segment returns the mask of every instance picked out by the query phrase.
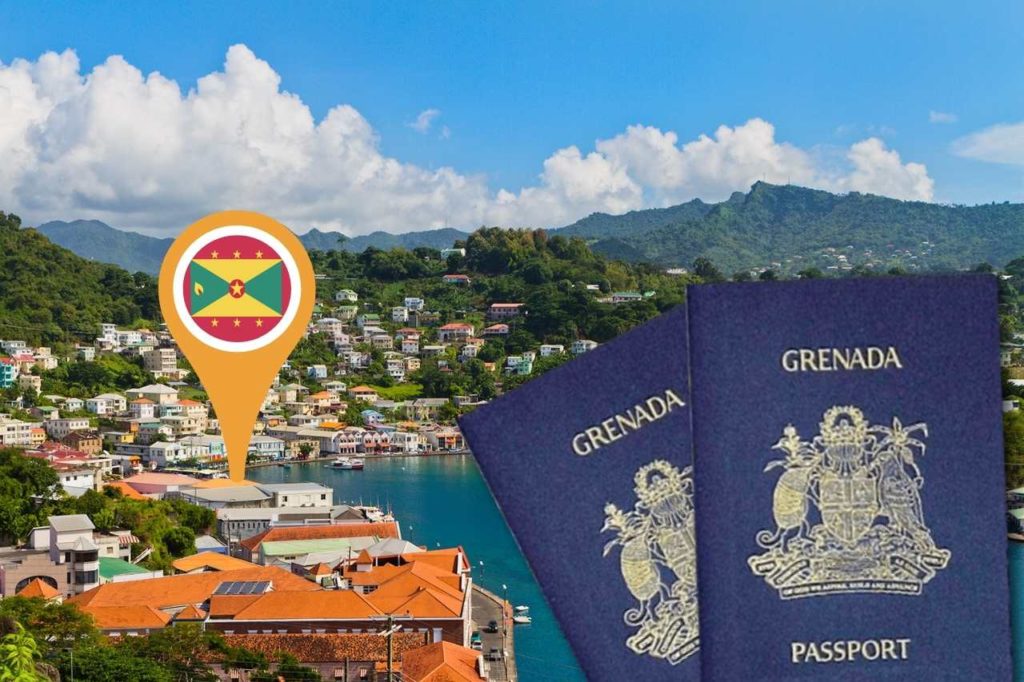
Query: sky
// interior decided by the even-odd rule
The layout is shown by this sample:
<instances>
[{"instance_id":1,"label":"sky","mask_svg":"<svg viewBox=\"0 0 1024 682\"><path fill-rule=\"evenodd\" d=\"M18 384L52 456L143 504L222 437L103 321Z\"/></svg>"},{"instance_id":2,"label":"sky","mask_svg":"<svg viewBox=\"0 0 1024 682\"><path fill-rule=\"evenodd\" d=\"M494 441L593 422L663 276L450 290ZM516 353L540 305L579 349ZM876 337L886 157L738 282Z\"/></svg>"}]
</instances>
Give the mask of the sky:
<instances>
[{"instance_id":1,"label":"sky","mask_svg":"<svg viewBox=\"0 0 1024 682\"><path fill-rule=\"evenodd\" d=\"M1024 201L1023 4L987 2L770 2L576 3L179 3L157 7L150 3L0 3L0 207L34 224L53 219L89 218L154 234L173 234L208 211L242 207L271 214L300 232L315 226L359 235L376 229L398 232L444 226L559 226L596 211L616 213L698 199L718 201L758 180L946 203Z\"/></svg>"}]
</instances>

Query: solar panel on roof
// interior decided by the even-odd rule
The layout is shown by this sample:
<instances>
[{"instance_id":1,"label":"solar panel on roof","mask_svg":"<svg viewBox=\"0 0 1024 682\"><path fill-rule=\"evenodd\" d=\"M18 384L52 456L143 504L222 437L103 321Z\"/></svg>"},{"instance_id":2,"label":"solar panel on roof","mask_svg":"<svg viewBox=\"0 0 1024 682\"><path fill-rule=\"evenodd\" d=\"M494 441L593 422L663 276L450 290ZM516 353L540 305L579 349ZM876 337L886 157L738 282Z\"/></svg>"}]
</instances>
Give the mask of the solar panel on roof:
<instances>
[{"instance_id":1,"label":"solar panel on roof","mask_svg":"<svg viewBox=\"0 0 1024 682\"><path fill-rule=\"evenodd\" d=\"M228 581L219 584L212 594L217 595L248 595L261 594L267 592L271 583L268 581Z\"/></svg>"}]
</instances>

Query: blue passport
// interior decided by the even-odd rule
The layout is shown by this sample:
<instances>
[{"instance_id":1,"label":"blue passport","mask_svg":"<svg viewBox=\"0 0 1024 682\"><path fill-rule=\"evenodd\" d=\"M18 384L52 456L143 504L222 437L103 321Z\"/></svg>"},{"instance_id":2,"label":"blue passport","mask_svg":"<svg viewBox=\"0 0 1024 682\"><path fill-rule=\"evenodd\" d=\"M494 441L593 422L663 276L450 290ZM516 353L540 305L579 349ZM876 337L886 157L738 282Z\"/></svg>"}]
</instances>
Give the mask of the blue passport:
<instances>
[{"instance_id":1,"label":"blue passport","mask_svg":"<svg viewBox=\"0 0 1024 682\"><path fill-rule=\"evenodd\" d=\"M996 279L988 275L693 286L688 293L700 597L703 680L1011 680L1011 672Z\"/></svg>"},{"instance_id":2,"label":"blue passport","mask_svg":"<svg viewBox=\"0 0 1024 682\"><path fill-rule=\"evenodd\" d=\"M678 307L544 375L461 418L460 425L491 490L589 680L699 680L699 647L692 476L685 309Z\"/></svg>"}]
</instances>

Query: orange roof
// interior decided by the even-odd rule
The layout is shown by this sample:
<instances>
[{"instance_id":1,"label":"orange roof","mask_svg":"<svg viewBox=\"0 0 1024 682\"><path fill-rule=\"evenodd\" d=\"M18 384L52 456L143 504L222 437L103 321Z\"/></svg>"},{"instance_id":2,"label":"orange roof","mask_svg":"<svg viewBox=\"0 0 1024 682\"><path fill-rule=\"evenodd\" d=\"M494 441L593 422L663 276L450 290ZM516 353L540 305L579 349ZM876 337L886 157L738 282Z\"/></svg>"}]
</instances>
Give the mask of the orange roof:
<instances>
[{"instance_id":1,"label":"orange roof","mask_svg":"<svg viewBox=\"0 0 1024 682\"><path fill-rule=\"evenodd\" d=\"M152 400L145 398L138 398L138 399L130 401L130 404L156 404Z\"/></svg>"},{"instance_id":2,"label":"orange roof","mask_svg":"<svg viewBox=\"0 0 1024 682\"><path fill-rule=\"evenodd\" d=\"M210 607L209 611L212 618L219 618L232 617L262 597L262 595L213 595L209 600Z\"/></svg>"},{"instance_id":3,"label":"orange roof","mask_svg":"<svg viewBox=\"0 0 1024 682\"><path fill-rule=\"evenodd\" d=\"M126 479L125 482L130 485L137 483L139 484L158 485L178 485L180 486L193 485L198 482L198 479L183 475L178 474L154 472L144 472Z\"/></svg>"},{"instance_id":4,"label":"orange roof","mask_svg":"<svg viewBox=\"0 0 1024 682\"><path fill-rule=\"evenodd\" d=\"M198 480L195 484L191 486L197 489L211 489L244 486L255 486L257 483L245 479L238 481L230 479L214 478L212 479L206 479Z\"/></svg>"},{"instance_id":5,"label":"orange roof","mask_svg":"<svg viewBox=\"0 0 1024 682\"><path fill-rule=\"evenodd\" d=\"M85 609L92 617L97 627L103 630L120 629L141 629L148 628L155 629L162 628L171 620L171 616L151 606L137 605L135 606L112 606L92 607ZM142 583L150 581L135 581Z\"/></svg>"},{"instance_id":6,"label":"orange roof","mask_svg":"<svg viewBox=\"0 0 1024 682\"><path fill-rule=\"evenodd\" d=\"M120 490L124 498L142 500L149 499L127 483L123 481L115 481L104 484L104 488L111 488Z\"/></svg>"},{"instance_id":7,"label":"orange roof","mask_svg":"<svg viewBox=\"0 0 1024 682\"><path fill-rule=\"evenodd\" d=\"M334 397L333 394L327 391L321 391L316 393L309 396L310 399L329 399Z\"/></svg>"},{"instance_id":8,"label":"orange roof","mask_svg":"<svg viewBox=\"0 0 1024 682\"><path fill-rule=\"evenodd\" d=\"M180 621L191 620L205 620L206 614L204 611L190 604L183 609L174 616L174 620Z\"/></svg>"},{"instance_id":9,"label":"orange roof","mask_svg":"<svg viewBox=\"0 0 1024 682\"><path fill-rule=\"evenodd\" d=\"M277 591L265 593L251 604L237 613L234 617L235 621L254 620L303 619L332 620L362 619L382 615L381 611L371 604L365 597L350 590L331 590L304 593Z\"/></svg>"},{"instance_id":10,"label":"orange roof","mask_svg":"<svg viewBox=\"0 0 1024 682\"><path fill-rule=\"evenodd\" d=\"M460 561L462 570L469 570L470 566L465 553L462 547L456 547L417 552L412 552L401 555L405 561L413 561L429 563L434 566L455 573L457 568L456 563Z\"/></svg>"},{"instance_id":11,"label":"orange roof","mask_svg":"<svg viewBox=\"0 0 1024 682\"><path fill-rule=\"evenodd\" d=\"M326 526L311 526L275 527L240 542L241 546L251 551L257 551L262 542L301 540L329 539L361 537L399 538L398 523L394 521L382 521L380 522L370 522L348 523Z\"/></svg>"},{"instance_id":12,"label":"orange roof","mask_svg":"<svg viewBox=\"0 0 1024 682\"><path fill-rule=\"evenodd\" d=\"M443 325L438 329L443 330L469 329L473 329L471 324L458 322L454 322Z\"/></svg>"},{"instance_id":13,"label":"orange roof","mask_svg":"<svg viewBox=\"0 0 1024 682\"><path fill-rule=\"evenodd\" d=\"M376 393L376 390L368 386L364 385L360 385L350 389L349 390L350 393Z\"/></svg>"},{"instance_id":14,"label":"orange roof","mask_svg":"<svg viewBox=\"0 0 1024 682\"><path fill-rule=\"evenodd\" d=\"M230 581L252 582L261 581L273 582L273 589L292 591L320 591L321 587L284 569L273 567L254 566L253 568L215 572L185 574L135 581L106 583L68 599L86 612L104 608L151 607L155 609L166 609L204 603L220 583Z\"/></svg>"},{"instance_id":15,"label":"orange roof","mask_svg":"<svg viewBox=\"0 0 1024 682\"><path fill-rule=\"evenodd\" d=\"M225 640L229 645L265 655L269 659L276 659L283 653L290 653L304 663L342 663L346 661L386 661L388 640L391 640L396 666L404 653L423 646L425 637L421 633L400 631L389 638L375 634L335 633L307 634L244 634L226 635Z\"/></svg>"},{"instance_id":16,"label":"orange roof","mask_svg":"<svg viewBox=\"0 0 1024 682\"><path fill-rule=\"evenodd\" d=\"M485 679L477 673L477 662L480 656L479 652L445 641L441 641L406 652L402 658L402 678L419 682L444 682L477 681Z\"/></svg>"},{"instance_id":17,"label":"orange roof","mask_svg":"<svg viewBox=\"0 0 1024 682\"><path fill-rule=\"evenodd\" d=\"M55 588L41 578L36 578L28 583L27 585L17 592L17 596L28 598L40 598L48 600L60 596L60 592Z\"/></svg>"},{"instance_id":18,"label":"orange roof","mask_svg":"<svg viewBox=\"0 0 1024 682\"><path fill-rule=\"evenodd\" d=\"M189 399L182 399L178 401L178 405L191 406L202 406L202 403Z\"/></svg>"},{"instance_id":19,"label":"orange roof","mask_svg":"<svg viewBox=\"0 0 1024 682\"><path fill-rule=\"evenodd\" d=\"M321 562L309 569L309 573L315 576L322 576L331 575L333 571L332 567L325 563Z\"/></svg>"},{"instance_id":20,"label":"orange roof","mask_svg":"<svg viewBox=\"0 0 1024 682\"><path fill-rule=\"evenodd\" d=\"M460 616L465 595L460 589L443 577L452 577L450 573L424 563L416 562L403 566L402 570L383 580L367 598L383 611L391 613L406 613L421 617L454 617Z\"/></svg>"},{"instance_id":21,"label":"orange roof","mask_svg":"<svg viewBox=\"0 0 1024 682\"><path fill-rule=\"evenodd\" d=\"M176 560L171 564L176 570L182 573L189 573L198 569L205 569L215 571L225 571L255 568L254 564L244 560L216 552L208 551L188 556Z\"/></svg>"}]
</instances>

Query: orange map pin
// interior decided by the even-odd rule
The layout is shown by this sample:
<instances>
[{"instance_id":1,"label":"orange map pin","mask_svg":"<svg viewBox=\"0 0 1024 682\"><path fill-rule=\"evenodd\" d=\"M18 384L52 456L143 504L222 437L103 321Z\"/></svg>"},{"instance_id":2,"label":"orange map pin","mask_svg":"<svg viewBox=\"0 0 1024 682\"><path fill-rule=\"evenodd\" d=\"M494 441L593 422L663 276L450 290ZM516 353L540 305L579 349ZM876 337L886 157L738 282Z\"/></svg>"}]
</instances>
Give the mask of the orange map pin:
<instances>
[{"instance_id":1,"label":"orange map pin","mask_svg":"<svg viewBox=\"0 0 1024 682\"><path fill-rule=\"evenodd\" d=\"M301 242L287 227L263 214L241 211L226 211L208 215L185 229L166 253L159 276L159 295L162 314L170 332L202 382L216 412L225 442L231 479L244 479L246 457L255 421L274 377L307 328L315 301L315 282L312 264Z\"/></svg>"}]
</instances>

